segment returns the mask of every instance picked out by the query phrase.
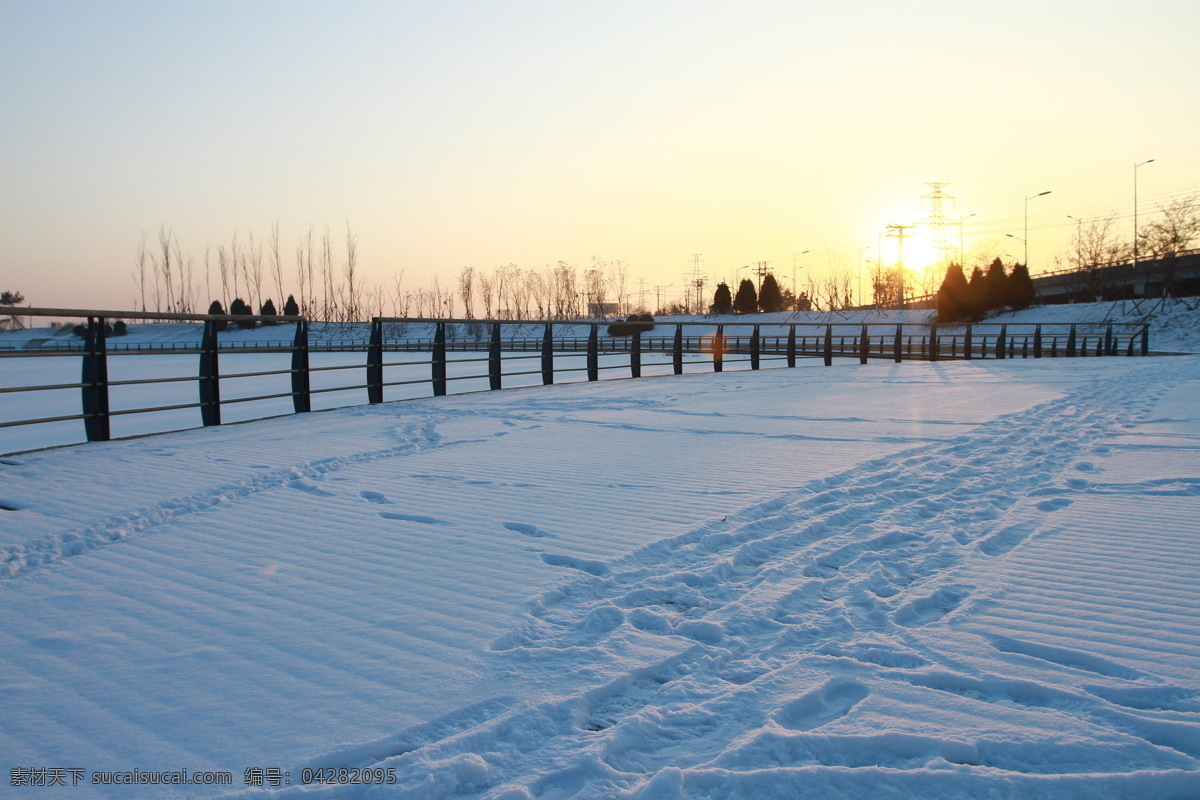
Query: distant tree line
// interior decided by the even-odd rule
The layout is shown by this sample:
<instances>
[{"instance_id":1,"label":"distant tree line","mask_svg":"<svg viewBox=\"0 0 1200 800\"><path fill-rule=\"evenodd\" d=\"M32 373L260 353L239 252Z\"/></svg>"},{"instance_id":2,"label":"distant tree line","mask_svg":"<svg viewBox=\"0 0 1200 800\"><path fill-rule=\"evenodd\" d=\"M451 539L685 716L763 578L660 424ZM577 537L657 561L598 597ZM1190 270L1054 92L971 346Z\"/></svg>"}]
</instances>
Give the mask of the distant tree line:
<instances>
[{"instance_id":1,"label":"distant tree line","mask_svg":"<svg viewBox=\"0 0 1200 800\"><path fill-rule=\"evenodd\" d=\"M996 257L986 272L977 267L973 269L969 281L965 276L962 266L957 263L951 263L937 292L937 319L942 322L977 321L986 317L989 313L1006 309L1019 310L1031 306L1035 295L1032 281L1027 266L1023 264L1015 264L1008 273L1001 259Z\"/></svg>"},{"instance_id":2,"label":"distant tree line","mask_svg":"<svg viewBox=\"0 0 1200 800\"><path fill-rule=\"evenodd\" d=\"M736 314L773 313L790 309L797 310L808 310L812 306L805 294L797 298L782 290L773 274L767 273L763 279L761 287L756 288L754 282L746 277L740 281L736 295L732 295L728 283L722 282L715 289L711 312L719 315Z\"/></svg>"}]
</instances>

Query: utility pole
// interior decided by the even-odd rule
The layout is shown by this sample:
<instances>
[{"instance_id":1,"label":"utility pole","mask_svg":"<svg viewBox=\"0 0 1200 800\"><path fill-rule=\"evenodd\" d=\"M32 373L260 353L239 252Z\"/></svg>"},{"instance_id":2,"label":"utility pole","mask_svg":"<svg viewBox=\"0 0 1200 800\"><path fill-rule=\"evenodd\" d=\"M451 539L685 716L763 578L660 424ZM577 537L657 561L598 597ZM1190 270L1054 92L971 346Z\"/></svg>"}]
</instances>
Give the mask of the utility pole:
<instances>
[{"instance_id":1,"label":"utility pole","mask_svg":"<svg viewBox=\"0 0 1200 800\"><path fill-rule=\"evenodd\" d=\"M698 314L703 306L703 289L705 276L700 272L701 254L692 253L693 267L690 277L685 276L688 289L688 298L685 303L687 310L695 309Z\"/></svg>"},{"instance_id":2,"label":"utility pole","mask_svg":"<svg viewBox=\"0 0 1200 800\"><path fill-rule=\"evenodd\" d=\"M675 284L670 284L666 285L657 285L653 287L656 293L656 303L655 314L659 313L663 308L661 299L663 290L671 287Z\"/></svg>"},{"instance_id":3,"label":"utility pole","mask_svg":"<svg viewBox=\"0 0 1200 800\"><path fill-rule=\"evenodd\" d=\"M903 241L905 237L909 235L907 231L916 227L915 225L909 225L889 224L887 236L898 239L898 261L897 274L899 289L899 301L898 308L902 310L905 306L905 287L903 253Z\"/></svg>"}]
</instances>

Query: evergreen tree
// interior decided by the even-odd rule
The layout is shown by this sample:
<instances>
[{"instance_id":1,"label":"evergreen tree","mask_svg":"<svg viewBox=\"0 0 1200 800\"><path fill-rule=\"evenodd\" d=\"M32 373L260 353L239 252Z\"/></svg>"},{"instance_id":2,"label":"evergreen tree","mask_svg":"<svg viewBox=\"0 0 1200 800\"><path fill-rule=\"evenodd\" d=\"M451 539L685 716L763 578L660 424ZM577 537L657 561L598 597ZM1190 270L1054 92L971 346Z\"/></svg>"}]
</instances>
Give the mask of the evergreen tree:
<instances>
[{"instance_id":1,"label":"evergreen tree","mask_svg":"<svg viewBox=\"0 0 1200 800\"><path fill-rule=\"evenodd\" d=\"M293 295L289 294L284 307L284 316L300 316L300 310L295 300Z\"/></svg>"},{"instance_id":2,"label":"evergreen tree","mask_svg":"<svg viewBox=\"0 0 1200 800\"><path fill-rule=\"evenodd\" d=\"M953 322L965 318L964 305L967 301L968 289L968 284L961 265L953 262L948 266L946 274L937 294L938 321L947 322Z\"/></svg>"},{"instance_id":3,"label":"evergreen tree","mask_svg":"<svg viewBox=\"0 0 1200 800\"><path fill-rule=\"evenodd\" d=\"M1027 308L1033 304L1035 299L1034 286L1026 264L1016 264L1008 278L1008 305L1015 310L1019 310Z\"/></svg>"},{"instance_id":4,"label":"evergreen tree","mask_svg":"<svg viewBox=\"0 0 1200 800\"><path fill-rule=\"evenodd\" d=\"M210 305L207 313L211 315L225 315L226 313L220 301L214 300ZM225 330L228 323L222 320L213 322L214 329L218 332Z\"/></svg>"},{"instance_id":5,"label":"evergreen tree","mask_svg":"<svg viewBox=\"0 0 1200 800\"><path fill-rule=\"evenodd\" d=\"M1009 281L1003 263L997 256L990 265L985 277L985 305L983 313L993 310L1001 309L1007 306L1009 297L1008 286Z\"/></svg>"},{"instance_id":6,"label":"evergreen tree","mask_svg":"<svg viewBox=\"0 0 1200 800\"><path fill-rule=\"evenodd\" d=\"M241 298L236 298L231 302L230 311L230 316L253 316L253 309L245 303ZM256 327L256 322L253 320L244 320L237 323L238 327L248 329L252 329Z\"/></svg>"},{"instance_id":7,"label":"evergreen tree","mask_svg":"<svg viewBox=\"0 0 1200 800\"><path fill-rule=\"evenodd\" d=\"M733 302L733 309L736 314L751 314L757 312L757 292L753 282L749 279L742 279Z\"/></svg>"},{"instance_id":8,"label":"evergreen tree","mask_svg":"<svg viewBox=\"0 0 1200 800\"><path fill-rule=\"evenodd\" d=\"M277 315L277 312L272 299L268 298L262 305L259 312L260 315L266 317L273 317ZM264 320L263 325L275 325L278 323L273 320Z\"/></svg>"},{"instance_id":9,"label":"evergreen tree","mask_svg":"<svg viewBox=\"0 0 1200 800\"><path fill-rule=\"evenodd\" d=\"M972 271L971 277L968 284L965 301L962 306L963 318L970 321L977 321L983 318L987 312L986 301L986 279L983 272L979 267L975 267Z\"/></svg>"},{"instance_id":10,"label":"evergreen tree","mask_svg":"<svg viewBox=\"0 0 1200 800\"><path fill-rule=\"evenodd\" d=\"M733 304L732 296L729 287L725 282L721 282L717 287L714 295L712 312L721 315L727 315L732 312Z\"/></svg>"},{"instance_id":11,"label":"evergreen tree","mask_svg":"<svg viewBox=\"0 0 1200 800\"><path fill-rule=\"evenodd\" d=\"M764 278L757 300L757 304L760 310L766 313L779 312L783 307L783 300L780 288L773 274L768 273Z\"/></svg>"}]
</instances>

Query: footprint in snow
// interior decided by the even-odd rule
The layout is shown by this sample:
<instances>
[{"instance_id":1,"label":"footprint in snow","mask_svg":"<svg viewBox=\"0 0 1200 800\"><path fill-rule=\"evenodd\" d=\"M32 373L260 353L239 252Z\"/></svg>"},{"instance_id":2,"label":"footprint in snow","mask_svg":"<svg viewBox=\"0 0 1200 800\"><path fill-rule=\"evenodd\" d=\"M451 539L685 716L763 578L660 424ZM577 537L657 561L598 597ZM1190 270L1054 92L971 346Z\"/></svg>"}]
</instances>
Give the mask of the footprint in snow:
<instances>
[{"instance_id":1,"label":"footprint in snow","mask_svg":"<svg viewBox=\"0 0 1200 800\"><path fill-rule=\"evenodd\" d=\"M1036 509L1047 512L1055 511L1071 505L1074 501L1066 498L1056 498L1036 503Z\"/></svg>"},{"instance_id":2,"label":"footprint in snow","mask_svg":"<svg viewBox=\"0 0 1200 800\"><path fill-rule=\"evenodd\" d=\"M540 538L557 538L552 534L543 530L532 524L527 523L505 522L501 524L506 529L525 536Z\"/></svg>"},{"instance_id":3,"label":"footprint in snow","mask_svg":"<svg viewBox=\"0 0 1200 800\"><path fill-rule=\"evenodd\" d=\"M608 575L609 569L604 563L566 555L543 553L540 558L548 565L572 568L597 576Z\"/></svg>"},{"instance_id":4,"label":"footprint in snow","mask_svg":"<svg viewBox=\"0 0 1200 800\"><path fill-rule=\"evenodd\" d=\"M287 484L291 488L316 496L332 497L334 493L326 491L304 481L300 480L293 480Z\"/></svg>"},{"instance_id":5,"label":"footprint in snow","mask_svg":"<svg viewBox=\"0 0 1200 800\"><path fill-rule=\"evenodd\" d=\"M410 522L431 525L450 526L450 522L433 517L424 515L407 514L394 512L377 512L380 517L385 519Z\"/></svg>"},{"instance_id":6,"label":"footprint in snow","mask_svg":"<svg viewBox=\"0 0 1200 800\"><path fill-rule=\"evenodd\" d=\"M360 497L369 502L375 504L393 504L386 496L379 492L364 490L359 493Z\"/></svg>"},{"instance_id":7,"label":"footprint in snow","mask_svg":"<svg viewBox=\"0 0 1200 800\"><path fill-rule=\"evenodd\" d=\"M866 685L852 679L836 678L824 684L821 688L800 697L782 706L772 715L775 721L787 728L798 731L806 731L823 726L848 714L850 710L869 695L869 690Z\"/></svg>"}]
</instances>

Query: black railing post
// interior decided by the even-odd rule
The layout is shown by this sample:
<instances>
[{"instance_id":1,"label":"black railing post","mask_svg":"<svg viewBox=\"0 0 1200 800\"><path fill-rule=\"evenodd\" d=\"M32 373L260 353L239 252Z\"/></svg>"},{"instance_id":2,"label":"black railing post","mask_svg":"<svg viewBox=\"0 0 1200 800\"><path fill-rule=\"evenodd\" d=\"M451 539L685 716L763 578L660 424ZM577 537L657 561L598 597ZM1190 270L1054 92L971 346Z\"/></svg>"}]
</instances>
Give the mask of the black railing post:
<instances>
[{"instance_id":1,"label":"black railing post","mask_svg":"<svg viewBox=\"0 0 1200 800\"><path fill-rule=\"evenodd\" d=\"M1141 331L1141 356L1148 356L1149 352L1148 338L1149 330L1148 324L1144 324Z\"/></svg>"},{"instance_id":2,"label":"black railing post","mask_svg":"<svg viewBox=\"0 0 1200 800\"><path fill-rule=\"evenodd\" d=\"M902 324L898 324L896 327L894 342L894 362L899 364L902 360L902 345L903 339Z\"/></svg>"},{"instance_id":3,"label":"black railing post","mask_svg":"<svg viewBox=\"0 0 1200 800\"><path fill-rule=\"evenodd\" d=\"M754 325L750 341L751 370L760 370L760 352L761 344L760 325Z\"/></svg>"},{"instance_id":4,"label":"black railing post","mask_svg":"<svg viewBox=\"0 0 1200 800\"><path fill-rule=\"evenodd\" d=\"M88 322L82 366L82 403L86 436L88 441L108 441L110 437L106 331L104 318L94 319L89 317Z\"/></svg>"},{"instance_id":5,"label":"black railing post","mask_svg":"<svg viewBox=\"0 0 1200 800\"><path fill-rule=\"evenodd\" d=\"M489 384L491 390L498 390L502 389L501 338L501 324L493 321L489 345L489 355L488 359L489 369Z\"/></svg>"},{"instance_id":6,"label":"black railing post","mask_svg":"<svg viewBox=\"0 0 1200 800\"><path fill-rule=\"evenodd\" d=\"M1075 357L1077 354L1077 336L1076 327L1073 323L1070 328L1066 346L1065 357Z\"/></svg>"},{"instance_id":7,"label":"black railing post","mask_svg":"<svg viewBox=\"0 0 1200 800\"><path fill-rule=\"evenodd\" d=\"M833 356L832 352L833 348L832 343L832 329L831 325L827 325L825 335L823 353L825 366L831 366Z\"/></svg>"},{"instance_id":8,"label":"black railing post","mask_svg":"<svg viewBox=\"0 0 1200 800\"><path fill-rule=\"evenodd\" d=\"M599 380L599 357L598 334L598 326L593 323L590 327L587 345L587 374L589 382L594 382Z\"/></svg>"},{"instance_id":9,"label":"black railing post","mask_svg":"<svg viewBox=\"0 0 1200 800\"><path fill-rule=\"evenodd\" d=\"M870 345L867 325L864 324L861 329L859 347L859 358L860 364L868 364L869 349Z\"/></svg>"},{"instance_id":10,"label":"black railing post","mask_svg":"<svg viewBox=\"0 0 1200 800\"><path fill-rule=\"evenodd\" d=\"M1106 329L1105 338L1105 355L1111 356L1115 355L1116 346L1115 345L1115 338L1113 332L1113 327L1111 323L1109 323Z\"/></svg>"},{"instance_id":11,"label":"black railing post","mask_svg":"<svg viewBox=\"0 0 1200 800\"><path fill-rule=\"evenodd\" d=\"M201 347L199 375L199 389L201 418L204 426L219 426L221 422L218 347L216 326L212 320L205 320Z\"/></svg>"},{"instance_id":12,"label":"black railing post","mask_svg":"<svg viewBox=\"0 0 1200 800\"><path fill-rule=\"evenodd\" d=\"M641 378L641 361L642 347L641 330L635 328L631 335L630 362L631 377L636 378Z\"/></svg>"},{"instance_id":13,"label":"black railing post","mask_svg":"<svg viewBox=\"0 0 1200 800\"><path fill-rule=\"evenodd\" d=\"M447 392L447 360L446 337L446 323L440 321L436 324L431 361L431 373L433 396L438 397L445 396Z\"/></svg>"},{"instance_id":14,"label":"black railing post","mask_svg":"<svg viewBox=\"0 0 1200 800\"><path fill-rule=\"evenodd\" d=\"M367 357L367 382L368 403L373 404L379 404L383 402L383 370L382 321L378 318L373 318L371 323L370 336Z\"/></svg>"},{"instance_id":15,"label":"black railing post","mask_svg":"<svg viewBox=\"0 0 1200 800\"><path fill-rule=\"evenodd\" d=\"M717 331L712 342L714 372L719 373L723 371L723 360L725 344L725 339L723 331L723 325L717 325Z\"/></svg>"},{"instance_id":16,"label":"black railing post","mask_svg":"<svg viewBox=\"0 0 1200 800\"><path fill-rule=\"evenodd\" d=\"M673 347L673 371L675 375L679 375L683 374L683 329L681 324L677 324L674 336Z\"/></svg>"},{"instance_id":17,"label":"black railing post","mask_svg":"<svg viewBox=\"0 0 1200 800\"><path fill-rule=\"evenodd\" d=\"M968 323L964 337L964 358L967 360L971 360L973 356L972 351L972 326Z\"/></svg>"},{"instance_id":18,"label":"black railing post","mask_svg":"<svg viewBox=\"0 0 1200 800\"><path fill-rule=\"evenodd\" d=\"M554 383L553 352L553 336L552 323L547 322L544 327L543 339L541 351L541 368L543 385L551 385Z\"/></svg>"},{"instance_id":19,"label":"black railing post","mask_svg":"<svg viewBox=\"0 0 1200 800\"><path fill-rule=\"evenodd\" d=\"M997 343L997 359L1003 359L1006 357L1007 339L1007 334L1006 325L1002 325L999 337Z\"/></svg>"},{"instance_id":20,"label":"black railing post","mask_svg":"<svg viewBox=\"0 0 1200 800\"><path fill-rule=\"evenodd\" d=\"M937 331L936 326L931 324L928 342L928 359L935 362L938 361L939 356L938 349L939 345L937 335Z\"/></svg>"},{"instance_id":21,"label":"black railing post","mask_svg":"<svg viewBox=\"0 0 1200 800\"><path fill-rule=\"evenodd\" d=\"M294 411L298 413L311 412L311 397L308 328L308 321L302 319L296 323L296 330L293 344L291 366L292 372L291 377Z\"/></svg>"},{"instance_id":22,"label":"black railing post","mask_svg":"<svg viewBox=\"0 0 1200 800\"><path fill-rule=\"evenodd\" d=\"M796 329L794 324L789 326L789 332L787 342L787 364L790 369L796 367Z\"/></svg>"},{"instance_id":23,"label":"black railing post","mask_svg":"<svg viewBox=\"0 0 1200 800\"><path fill-rule=\"evenodd\" d=\"M1035 327L1034 338L1034 359L1042 358L1042 347L1043 347L1041 326L1040 324Z\"/></svg>"}]
</instances>

